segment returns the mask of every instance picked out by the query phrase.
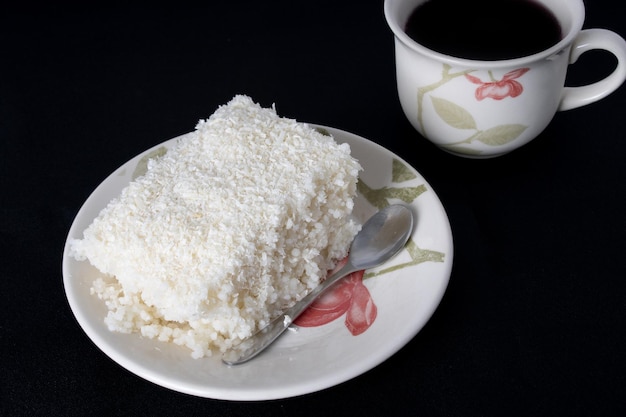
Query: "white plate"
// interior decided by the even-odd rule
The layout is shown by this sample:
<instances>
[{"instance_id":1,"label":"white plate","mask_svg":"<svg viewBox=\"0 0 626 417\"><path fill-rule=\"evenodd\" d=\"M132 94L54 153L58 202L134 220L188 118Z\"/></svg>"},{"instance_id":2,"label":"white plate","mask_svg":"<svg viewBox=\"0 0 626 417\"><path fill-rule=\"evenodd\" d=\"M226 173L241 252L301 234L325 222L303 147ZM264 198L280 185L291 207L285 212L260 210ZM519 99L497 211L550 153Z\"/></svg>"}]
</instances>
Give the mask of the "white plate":
<instances>
[{"instance_id":1,"label":"white plate","mask_svg":"<svg viewBox=\"0 0 626 417\"><path fill-rule=\"evenodd\" d=\"M202 397L230 400L266 400L291 397L318 391L339 384L372 369L395 353L417 334L433 314L447 287L452 267L453 247L450 225L440 200L421 175L398 156L371 141L345 131L319 126L332 134L337 141L350 143L353 156L359 160L364 169L359 181L370 189L360 194L355 204L355 215L363 222L378 209L370 201L386 204L406 201L417 215L416 225L407 248L386 264L366 274L363 281L377 309L377 316L366 331L355 336L346 328L345 315L319 327L293 327L263 353L249 362L232 367L222 364L220 356L192 359L187 348L142 337L137 334L122 334L110 332L103 322L107 308L96 296L90 295L90 286L100 273L87 262L78 262L64 252L63 259L64 284L68 301L79 324L95 344L107 355L124 368L151 382L176 391ZM82 233L99 213L144 167L148 156L164 152L177 138L154 147L128 161L103 181L86 201L78 213L69 231L68 238L82 238Z\"/></svg>"}]
</instances>

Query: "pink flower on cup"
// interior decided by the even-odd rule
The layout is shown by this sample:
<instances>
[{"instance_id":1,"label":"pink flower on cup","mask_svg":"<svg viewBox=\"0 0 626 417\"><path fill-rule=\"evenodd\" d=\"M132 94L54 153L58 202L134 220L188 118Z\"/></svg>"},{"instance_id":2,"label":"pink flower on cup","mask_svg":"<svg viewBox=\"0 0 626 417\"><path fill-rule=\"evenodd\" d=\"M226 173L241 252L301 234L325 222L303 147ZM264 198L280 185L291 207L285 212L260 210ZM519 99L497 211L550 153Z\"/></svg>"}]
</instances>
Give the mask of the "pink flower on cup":
<instances>
[{"instance_id":1,"label":"pink flower on cup","mask_svg":"<svg viewBox=\"0 0 626 417\"><path fill-rule=\"evenodd\" d=\"M475 84L479 85L475 92L476 99L480 101L486 98L491 98L497 100L501 100L509 96L513 98L519 96L523 91L523 87L521 83L515 80L530 70L527 68L520 68L506 73L501 80L496 80L492 77L490 71L491 81L486 82L475 76L469 74L465 74L466 79Z\"/></svg>"},{"instance_id":2,"label":"pink flower on cup","mask_svg":"<svg viewBox=\"0 0 626 417\"><path fill-rule=\"evenodd\" d=\"M362 283L364 271L357 271L344 278L326 293L312 304L293 322L300 327L314 327L324 325L346 314L345 324L352 335L356 336L366 331L374 321L377 315L377 308L367 288Z\"/></svg>"}]
</instances>

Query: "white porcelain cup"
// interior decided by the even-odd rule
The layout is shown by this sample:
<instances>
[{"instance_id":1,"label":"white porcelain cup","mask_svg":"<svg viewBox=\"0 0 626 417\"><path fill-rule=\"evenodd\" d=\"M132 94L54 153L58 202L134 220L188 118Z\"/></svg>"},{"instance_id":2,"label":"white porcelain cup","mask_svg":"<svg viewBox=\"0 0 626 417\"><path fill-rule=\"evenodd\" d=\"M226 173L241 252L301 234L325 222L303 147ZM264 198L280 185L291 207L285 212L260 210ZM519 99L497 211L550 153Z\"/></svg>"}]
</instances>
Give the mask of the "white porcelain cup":
<instances>
[{"instance_id":1,"label":"white porcelain cup","mask_svg":"<svg viewBox=\"0 0 626 417\"><path fill-rule=\"evenodd\" d=\"M490 158L506 154L526 144L540 134L552 120L557 111L567 110L586 105L602 99L620 87L626 78L626 41L614 32L604 29L582 29L585 15L583 0L537 0L553 12L561 26L562 40L550 48L526 57L505 60L487 61L464 59L436 52L417 43L405 33L404 28L408 18L416 7L428 0L385 0L384 11L387 22L394 36L397 85L399 100L407 118L419 133L441 149L456 155L472 158ZM616 69L605 78L592 84L568 88L565 83L568 66L575 63L580 55L594 49L606 50L617 58ZM441 30L453 30L443 24Z\"/></svg>"}]
</instances>

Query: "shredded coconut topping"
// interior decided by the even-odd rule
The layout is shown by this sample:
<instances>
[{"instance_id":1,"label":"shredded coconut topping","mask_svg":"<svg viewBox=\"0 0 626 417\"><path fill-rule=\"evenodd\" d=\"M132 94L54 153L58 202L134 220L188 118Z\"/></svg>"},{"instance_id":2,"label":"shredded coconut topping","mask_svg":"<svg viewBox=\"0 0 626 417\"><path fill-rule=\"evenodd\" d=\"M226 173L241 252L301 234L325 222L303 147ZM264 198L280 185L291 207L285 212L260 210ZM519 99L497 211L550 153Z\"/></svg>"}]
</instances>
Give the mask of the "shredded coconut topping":
<instances>
[{"instance_id":1,"label":"shredded coconut topping","mask_svg":"<svg viewBox=\"0 0 626 417\"><path fill-rule=\"evenodd\" d=\"M246 96L238 95L207 119L199 121L194 132L178 141L165 155L149 160L146 174L133 181L107 206L84 232L83 239L70 240L69 249L77 260L87 260L106 276L94 282L92 292L107 303L108 313L105 321L111 331L139 332L144 336L187 346L196 358L210 355L215 350L224 351L249 336L313 289L348 251L350 242L361 227L351 219L360 164L351 156L348 144L337 144L332 137L318 132L306 124L278 116L274 108L263 108Z\"/></svg>"}]
</instances>

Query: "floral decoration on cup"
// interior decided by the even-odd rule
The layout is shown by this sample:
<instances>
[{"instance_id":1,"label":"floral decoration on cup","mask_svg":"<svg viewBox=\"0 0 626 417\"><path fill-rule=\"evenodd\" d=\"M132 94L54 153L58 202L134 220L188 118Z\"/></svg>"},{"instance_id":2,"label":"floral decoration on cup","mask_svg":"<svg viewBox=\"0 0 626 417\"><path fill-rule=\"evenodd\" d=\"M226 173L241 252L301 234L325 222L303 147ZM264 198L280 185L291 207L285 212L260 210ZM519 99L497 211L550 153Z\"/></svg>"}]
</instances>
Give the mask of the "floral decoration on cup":
<instances>
[{"instance_id":1,"label":"floral decoration on cup","mask_svg":"<svg viewBox=\"0 0 626 417\"><path fill-rule=\"evenodd\" d=\"M467 130L471 131L468 137L460 141L439 146L453 149L460 145L478 141L490 146L500 146L505 145L514 140L526 130L527 126L523 124L505 124L493 126L485 129L479 129L477 122L470 111L450 100L435 96L431 94L430 96L433 107L436 113L444 123L456 129ZM450 65L444 63L441 80L418 88L418 112L417 116L418 122L422 127L423 135L428 138L428 133L423 118L423 104L424 98L438 88L458 77L463 76L470 82L479 85L475 91L475 97L478 102L488 98L500 101L508 97L514 99L523 93L524 87L517 79L530 70L529 68L522 68L506 73L500 80L495 79L491 71L487 71L489 81L484 81L476 75L471 75L477 70L465 70L452 73Z\"/></svg>"}]
</instances>

